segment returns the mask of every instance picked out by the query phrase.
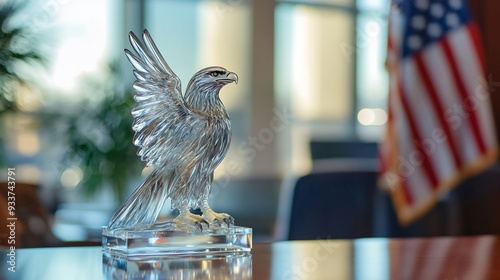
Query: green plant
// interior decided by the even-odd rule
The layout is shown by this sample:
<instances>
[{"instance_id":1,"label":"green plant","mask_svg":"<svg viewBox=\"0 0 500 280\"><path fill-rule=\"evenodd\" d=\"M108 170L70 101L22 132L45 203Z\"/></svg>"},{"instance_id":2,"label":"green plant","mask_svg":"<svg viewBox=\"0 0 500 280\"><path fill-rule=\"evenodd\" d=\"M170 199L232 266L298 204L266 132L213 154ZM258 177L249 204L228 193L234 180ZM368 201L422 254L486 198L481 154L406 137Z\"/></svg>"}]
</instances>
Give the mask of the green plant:
<instances>
[{"instance_id":1,"label":"green plant","mask_svg":"<svg viewBox=\"0 0 500 280\"><path fill-rule=\"evenodd\" d=\"M72 167L76 164L83 172L83 177L80 185L85 194L91 196L104 186L111 186L114 193L118 199L123 200L127 183L132 178L138 175L140 168L140 161L136 154L137 149L132 142L133 137L131 109L135 103L131 86L124 87L121 81L117 64L111 64L104 76L85 78L81 90L87 95L91 94L94 100L89 100L80 105L70 113L57 114L57 122L62 123L63 129L56 133L56 137L64 137L68 149L63 160L64 165ZM55 119L53 114L49 121L54 126Z\"/></svg>"},{"instance_id":2,"label":"green plant","mask_svg":"<svg viewBox=\"0 0 500 280\"><path fill-rule=\"evenodd\" d=\"M20 64L39 63L46 61L37 48L39 41L26 23L15 23L15 18L22 10L25 6L20 2L8 1L0 6L0 114L10 111L16 111L16 91L21 85L30 83L27 77L20 72L18 68Z\"/></svg>"},{"instance_id":3,"label":"green plant","mask_svg":"<svg viewBox=\"0 0 500 280\"><path fill-rule=\"evenodd\" d=\"M6 166L6 138L4 118L6 113L16 114L19 113L17 99L18 90L31 84L28 77L19 70L19 67L24 65L43 64L47 61L42 55L37 47L40 46L40 41L37 36L33 33L29 25L24 22L16 21L16 17L22 12L25 7L25 2L7 0L4 4L0 4L0 166Z\"/></svg>"}]
</instances>

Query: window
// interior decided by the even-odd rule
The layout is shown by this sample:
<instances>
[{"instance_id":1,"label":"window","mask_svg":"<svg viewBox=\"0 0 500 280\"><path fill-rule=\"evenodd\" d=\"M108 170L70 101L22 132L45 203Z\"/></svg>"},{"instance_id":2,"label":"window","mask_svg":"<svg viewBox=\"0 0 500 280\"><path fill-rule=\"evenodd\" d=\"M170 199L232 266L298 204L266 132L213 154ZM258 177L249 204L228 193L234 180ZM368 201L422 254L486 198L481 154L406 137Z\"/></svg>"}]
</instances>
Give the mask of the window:
<instances>
[{"instance_id":1,"label":"window","mask_svg":"<svg viewBox=\"0 0 500 280\"><path fill-rule=\"evenodd\" d=\"M54 143L47 143L41 136L39 109L43 108L47 111L54 107L54 102L67 104L66 109L76 105L79 100L100 100L101 96L92 96L80 89L84 76L101 75L103 66L110 62L110 52L116 48L111 34L116 34L116 17L114 0L92 0L90 1L37 1L21 4L21 8L13 15L10 24L23 27L29 30L28 34L36 38L36 51L46 58L46 67L28 61L23 64L15 65L15 70L27 77L29 83L16 91L18 105L22 113L15 114L8 112L0 121L0 130L6 131L4 160L7 165L17 167L20 181L37 183L42 180L49 182L59 179L64 186L61 174L70 167L59 164L58 151L54 153ZM53 127L47 128L52 132ZM19 48L23 48L22 41ZM0 144L4 140L0 137ZM13 2L24 3L18 0Z\"/></svg>"},{"instance_id":2,"label":"window","mask_svg":"<svg viewBox=\"0 0 500 280\"><path fill-rule=\"evenodd\" d=\"M290 107L295 117L287 140L290 152L280 161L290 163L287 169L293 172L306 172L310 167L309 144L311 140L346 141L376 141L381 135L386 118L387 75L384 70L388 0L368 1L331 0L327 1L278 1L276 7L276 79L275 86L279 103Z\"/></svg>"},{"instance_id":3,"label":"window","mask_svg":"<svg viewBox=\"0 0 500 280\"><path fill-rule=\"evenodd\" d=\"M385 69L385 63L387 39L387 22L389 10L389 0L378 0L374 1L366 0L358 0L357 6L359 11L357 18L356 39L356 92L357 98L356 111L356 132L360 138L373 141L379 139L383 130L387 117L386 110L386 102L388 91L388 75Z\"/></svg>"}]
</instances>

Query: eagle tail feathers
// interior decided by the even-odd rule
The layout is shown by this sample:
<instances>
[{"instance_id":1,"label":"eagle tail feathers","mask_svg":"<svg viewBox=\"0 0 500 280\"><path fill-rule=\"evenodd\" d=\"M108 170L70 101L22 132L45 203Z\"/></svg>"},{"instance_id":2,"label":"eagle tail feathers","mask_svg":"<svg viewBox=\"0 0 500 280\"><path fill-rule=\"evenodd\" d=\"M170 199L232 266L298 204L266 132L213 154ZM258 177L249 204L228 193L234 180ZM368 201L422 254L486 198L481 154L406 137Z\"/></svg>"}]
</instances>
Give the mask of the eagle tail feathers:
<instances>
[{"instance_id":1,"label":"eagle tail feathers","mask_svg":"<svg viewBox=\"0 0 500 280\"><path fill-rule=\"evenodd\" d=\"M164 186L165 181L165 177L159 169L155 169L122 205L112 218L108 226L109 230L127 229L134 230L139 230L151 227L155 222L162 208L164 203L168 196L167 192L168 188ZM144 209L149 209L148 211L144 211Z\"/></svg>"}]
</instances>

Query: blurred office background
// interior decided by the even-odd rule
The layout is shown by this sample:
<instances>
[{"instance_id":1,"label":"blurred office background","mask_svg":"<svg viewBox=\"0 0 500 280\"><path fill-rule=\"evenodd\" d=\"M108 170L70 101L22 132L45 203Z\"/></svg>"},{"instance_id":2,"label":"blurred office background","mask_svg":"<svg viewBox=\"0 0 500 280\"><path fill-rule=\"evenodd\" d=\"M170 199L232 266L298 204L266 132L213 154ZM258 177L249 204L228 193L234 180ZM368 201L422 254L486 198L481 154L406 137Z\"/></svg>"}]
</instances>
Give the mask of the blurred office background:
<instances>
[{"instance_id":1,"label":"blurred office background","mask_svg":"<svg viewBox=\"0 0 500 280\"><path fill-rule=\"evenodd\" d=\"M388 74L384 68L390 0L296 0L292 1L244 0L57 0L7 1L0 1L3 22L1 38L3 71L2 98L0 118L1 169L15 168L19 191L23 184L32 185L41 205L33 212L47 211L42 217L32 218L25 229L43 236L50 229L54 235L50 240L73 241L99 240L102 227L121 203L138 185L148 172L137 156L131 140L132 70L123 53L128 46L127 33L132 30L138 35L147 27L173 70L179 75L185 86L193 73L205 66L220 65L239 74L240 83L223 88L221 97L230 114L233 130L232 144L228 155L217 170L211 199L215 210L227 212L234 216L237 224L254 228L255 241L292 238L290 227L306 227L308 216L300 216L299 223L293 219L294 187L298 178L307 174L335 172L337 177L319 179L311 184L319 186L324 182L345 188L316 203L324 205L314 221L350 229L337 235L324 236L335 238L475 233L464 231L462 218L450 219L464 216L455 200L446 201L417 230L398 227L388 196L376 188L377 143L381 138L387 118ZM475 12L486 17L486 1L472 1ZM298 200L316 201L305 193ZM312 232L310 238L321 238L323 234ZM167 203L163 216L172 215ZM489 24L485 19L481 26L487 32ZM8 49L16 57L7 61ZM19 197L18 208L25 206ZM494 232L495 225L484 231Z\"/></svg>"}]
</instances>

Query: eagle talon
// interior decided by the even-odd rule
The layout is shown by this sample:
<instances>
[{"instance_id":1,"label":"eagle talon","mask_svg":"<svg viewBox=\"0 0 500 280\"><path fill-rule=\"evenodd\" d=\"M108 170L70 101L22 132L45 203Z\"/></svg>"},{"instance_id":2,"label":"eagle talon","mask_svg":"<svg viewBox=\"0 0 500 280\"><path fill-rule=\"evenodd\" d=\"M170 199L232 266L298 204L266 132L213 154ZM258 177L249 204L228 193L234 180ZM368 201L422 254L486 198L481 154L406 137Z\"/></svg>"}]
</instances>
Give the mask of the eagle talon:
<instances>
[{"instance_id":1,"label":"eagle talon","mask_svg":"<svg viewBox=\"0 0 500 280\"><path fill-rule=\"evenodd\" d=\"M220 221L218 219L214 219L213 222L215 224L220 227L221 225Z\"/></svg>"},{"instance_id":2,"label":"eagle talon","mask_svg":"<svg viewBox=\"0 0 500 280\"><path fill-rule=\"evenodd\" d=\"M194 224L194 227L199 228L202 232L204 227L204 223L208 229L210 226L209 222L205 219L199 215L191 213L189 210L190 209L186 207L182 209L181 210L179 214L173 221L174 223L178 225L182 228L183 225L186 226L192 227Z\"/></svg>"},{"instance_id":3,"label":"eagle talon","mask_svg":"<svg viewBox=\"0 0 500 280\"><path fill-rule=\"evenodd\" d=\"M219 213L215 212L208 206L208 202L206 201L205 200L201 207L201 209L203 213L203 215L202 215L204 219L210 221L211 224L221 227L225 224L229 227L233 226L234 224L234 218L230 215L226 213Z\"/></svg>"},{"instance_id":4,"label":"eagle talon","mask_svg":"<svg viewBox=\"0 0 500 280\"><path fill-rule=\"evenodd\" d=\"M201 223L197 221L196 223L195 221L195 226L199 228L201 232L203 229L203 227Z\"/></svg>"},{"instance_id":5,"label":"eagle talon","mask_svg":"<svg viewBox=\"0 0 500 280\"><path fill-rule=\"evenodd\" d=\"M202 218L201 223L200 222L200 226L202 222L203 224L204 222L207 226L208 229L210 226L209 222L206 220Z\"/></svg>"},{"instance_id":6,"label":"eagle talon","mask_svg":"<svg viewBox=\"0 0 500 280\"><path fill-rule=\"evenodd\" d=\"M234 218L231 216L227 217L229 218L224 218L223 220L225 224L229 227L233 226L234 224Z\"/></svg>"}]
</instances>

